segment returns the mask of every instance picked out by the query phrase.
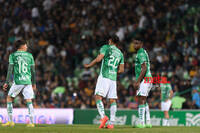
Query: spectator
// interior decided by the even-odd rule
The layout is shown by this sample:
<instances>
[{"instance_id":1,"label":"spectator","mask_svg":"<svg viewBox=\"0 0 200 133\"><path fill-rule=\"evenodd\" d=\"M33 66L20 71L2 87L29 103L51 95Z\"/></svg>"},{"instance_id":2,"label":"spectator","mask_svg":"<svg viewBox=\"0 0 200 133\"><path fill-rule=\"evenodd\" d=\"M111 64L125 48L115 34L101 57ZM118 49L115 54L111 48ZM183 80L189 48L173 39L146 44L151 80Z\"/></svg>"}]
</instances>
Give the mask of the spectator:
<instances>
[{"instance_id":1,"label":"spectator","mask_svg":"<svg viewBox=\"0 0 200 133\"><path fill-rule=\"evenodd\" d=\"M94 87L97 76L100 70L97 66L93 69L83 69L82 64L86 63L98 54L97 52L101 45L106 44L105 40L109 35L116 34L120 37L120 43L119 48L124 52L125 60L125 73L119 76L120 85L118 91L119 107L124 108L133 108L137 107L137 100L133 97L136 90L131 85L134 78L134 58L136 54L133 45L132 40L136 36L141 36L144 40L144 45L148 51L150 58L152 73L167 72L174 90L176 85L180 92L185 90L189 90L193 87L199 86L199 74L198 72L200 65L199 29L200 9L194 1L190 3L190 0L180 1L169 0L163 1L141 1L121 0L113 1L85 0L76 1L58 0L38 0L37 2L25 0L21 1L17 0L11 0L7 1L3 0L0 7L1 12L0 23L0 80L5 82L8 58L9 54L15 50L13 42L21 38L30 40L29 51L34 54L37 74L38 95L36 97L34 104L39 107L75 107L90 108L95 107L94 98L90 96ZM153 88L148 99L151 104L151 108L159 108L159 89ZM186 91L182 96L188 100L183 104L183 108L192 108L192 99L190 91ZM66 88L60 99L51 95L54 89L59 86L63 86ZM1 107L6 107L5 100L0 100ZM19 102L19 107L23 107L25 103ZM5 94L1 92L0 97L5 97ZM73 96L74 90L77 94L76 98Z\"/></svg>"},{"instance_id":2,"label":"spectator","mask_svg":"<svg viewBox=\"0 0 200 133\"><path fill-rule=\"evenodd\" d=\"M192 100L193 102L193 106L194 104L196 108L200 108L200 89L196 90L198 89L194 89L193 92Z\"/></svg>"}]
</instances>

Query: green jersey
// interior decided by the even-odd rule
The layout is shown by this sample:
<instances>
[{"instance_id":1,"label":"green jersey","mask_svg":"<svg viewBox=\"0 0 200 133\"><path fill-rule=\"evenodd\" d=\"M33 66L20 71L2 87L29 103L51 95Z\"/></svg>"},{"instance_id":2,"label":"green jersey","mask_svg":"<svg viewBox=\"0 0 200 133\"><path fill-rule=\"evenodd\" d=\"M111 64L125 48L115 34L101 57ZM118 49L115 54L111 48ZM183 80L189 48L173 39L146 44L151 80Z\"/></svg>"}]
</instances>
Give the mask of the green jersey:
<instances>
[{"instance_id":1,"label":"green jersey","mask_svg":"<svg viewBox=\"0 0 200 133\"><path fill-rule=\"evenodd\" d=\"M167 83L162 83L160 84L161 92L161 101L165 101L165 100L169 99L170 95L170 91L172 90L171 84Z\"/></svg>"},{"instance_id":2,"label":"green jersey","mask_svg":"<svg viewBox=\"0 0 200 133\"><path fill-rule=\"evenodd\" d=\"M150 70L150 63L148 55L146 51L147 50L145 50L142 48L140 48L137 52L135 63L135 67L136 81L138 79L141 72L141 65L145 62L147 66L147 70L145 76L146 77L152 77Z\"/></svg>"},{"instance_id":3,"label":"green jersey","mask_svg":"<svg viewBox=\"0 0 200 133\"><path fill-rule=\"evenodd\" d=\"M101 75L105 78L106 78L116 81L117 79L118 66L121 64L124 64L124 58L122 52L114 45L106 45L102 46L100 50L100 54L103 54L104 56L103 60L102 61L100 75Z\"/></svg>"},{"instance_id":4,"label":"green jersey","mask_svg":"<svg viewBox=\"0 0 200 133\"><path fill-rule=\"evenodd\" d=\"M9 56L9 64L13 64L14 66L14 80L15 84L20 85L28 84L32 84L31 79L32 75L31 74L31 65L35 65L34 62L34 60L32 54L24 51L17 51L13 53Z\"/></svg>"}]
</instances>

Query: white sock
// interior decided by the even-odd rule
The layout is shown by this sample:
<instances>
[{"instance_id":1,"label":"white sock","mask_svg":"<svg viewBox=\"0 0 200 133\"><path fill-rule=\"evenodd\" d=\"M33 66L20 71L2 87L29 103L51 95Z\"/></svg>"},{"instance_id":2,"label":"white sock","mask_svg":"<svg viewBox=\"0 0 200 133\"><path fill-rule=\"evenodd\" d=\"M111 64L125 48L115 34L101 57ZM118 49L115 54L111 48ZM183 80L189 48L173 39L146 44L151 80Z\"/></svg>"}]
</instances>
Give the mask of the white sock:
<instances>
[{"instance_id":1,"label":"white sock","mask_svg":"<svg viewBox=\"0 0 200 133\"><path fill-rule=\"evenodd\" d=\"M170 126L169 119L167 119L167 124L165 125Z\"/></svg>"},{"instance_id":2,"label":"white sock","mask_svg":"<svg viewBox=\"0 0 200 133\"><path fill-rule=\"evenodd\" d=\"M33 121L34 115L34 111L32 102L27 102L28 111L30 120L30 123L34 123L34 119Z\"/></svg>"},{"instance_id":3,"label":"white sock","mask_svg":"<svg viewBox=\"0 0 200 133\"><path fill-rule=\"evenodd\" d=\"M148 103L147 102L145 107L146 115L146 124L151 124L150 117L150 112Z\"/></svg>"},{"instance_id":4,"label":"white sock","mask_svg":"<svg viewBox=\"0 0 200 133\"><path fill-rule=\"evenodd\" d=\"M140 124L144 125L145 117L145 105L139 105L138 112L140 123Z\"/></svg>"},{"instance_id":5,"label":"white sock","mask_svg":"<svg viewBox=\"0 0 200 133\"><path fill-rule=\"evenodd\" d=\"M111 125L114 124L115 120L115 118L117 110L117 106L116 102L113 102L110 106L110 123Z\"/></svg>"},{"instance_id":6,"label":"white sock","mask_svg":"<svg viewBox=\"0 0 200 133\"><path fill-rule=\"evenodd\" d=\"M11 122L13 121L12 118L13 107L12 102L7 102L7 107L8 117L8 121Z\"/></svg>"},{"instance_id":7,"label":"white sock","mask_svg":"<svg viewBox=\"0 0 200 133\"><path fill-rule=\"evenodd\" d=\"M96 105L99 113L101 117L101 119L104 118L105 114L104 107L102 100L98 100L97 102L96 100Z\"/></svg>"},{"instance_id":8,"label":"white sock","mask_svg":"<svg viewBox=\"0 0 200 133\"><path fill-rule=\"evenodd\" d=\"M167 122L169 121L165 118L164 117L162 124L163 126L167 126Z\"/></svg>"}]
</instances>

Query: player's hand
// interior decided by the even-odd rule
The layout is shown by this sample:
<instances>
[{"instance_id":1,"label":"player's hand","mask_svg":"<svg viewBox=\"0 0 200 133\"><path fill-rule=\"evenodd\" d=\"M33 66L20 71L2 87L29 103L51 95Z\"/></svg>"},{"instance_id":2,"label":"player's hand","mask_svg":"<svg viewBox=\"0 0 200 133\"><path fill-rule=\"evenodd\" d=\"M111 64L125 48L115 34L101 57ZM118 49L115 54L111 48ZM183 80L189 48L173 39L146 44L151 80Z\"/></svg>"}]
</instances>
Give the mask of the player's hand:
<instances>
[{"instance_id":1,"label":"player's hand","mask_svg":"<svg viewBox=\"0 0 200 133\"><path fill-rule=\"evenodd\" d=\"M134 88L137 89L139 89L140 82L135 82L134 84Z\"/></svg>"},{"instance_id":2,"label":"player's hand","mask_svg":"<svg viewBox=\"0 0 200 133\"><path fill-rule=\"evenodd\" d=\"M3 90L6 91L8 86L9 85L5 83L3 86Z\"/></svg>"},{"instance_id":3,"label":"player's hand","mask_svg":"<svg viewBox=\"0 0 200 133\"><path fill-rule=\"evenodd\" d=\"M36 91L37 89L35 83L33 86L32 84L33 91Z\"/></svg>"},{"instance_id":4,"label":"player's hand","mask_svg":"<svg viewBox=\"0 0 200 133\"><path fill-rule=\"evenodd\" d=\"M89 64L84 64L85 69L86 68L89 68L90 67Z\"/></svg>"}]
</instances>

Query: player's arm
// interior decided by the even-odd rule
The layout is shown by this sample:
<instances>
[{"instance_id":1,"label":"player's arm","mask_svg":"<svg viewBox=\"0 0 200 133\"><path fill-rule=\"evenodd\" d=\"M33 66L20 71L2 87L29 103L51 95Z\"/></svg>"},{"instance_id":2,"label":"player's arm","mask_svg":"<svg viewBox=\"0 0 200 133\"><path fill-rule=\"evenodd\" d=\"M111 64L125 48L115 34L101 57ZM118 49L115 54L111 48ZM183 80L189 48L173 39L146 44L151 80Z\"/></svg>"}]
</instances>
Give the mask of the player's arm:
<instances>
[{"instance_id":1,"label":"player's arm","mask_svg":"<svg viewBox=\"0 0 200 133\"><path fill-rule=\"evenodd\" d=\"M161 85L159 83L158 90L160 90L160 100L162 100L162 96Z\"/></svg>"},{"instance_id":2,"label":"player's arm","mask_svg":"<svg viewBox=\"0 0 200 133\"><path fill-rule=\"evenodd\" d=\"M170 92L170 97L168 98L172 99L173 95L173 91L171 89Z\"/></svg>"},{"instance_id":3,"label":"player's arm","mask_svg":"<svg viewBox=\"0 0 200 133\"><path fill-rule=\"evenodd\" d=\"M6 90L8 86L8 82L9 83L13 72L14 64L9 64L8 69L6 80L6 81L3 87L3 90Z\"/></svg>"},{"instance_id":4,"label":"player's arm","mask_svg":"<svg viewBox=\"0 0 200 133\"><path fill-rule=\"evenodd\" d=\"M137 88L138 88L140 83L144 77L146 73L147 69L147 66L145 61L143 64L142 62L141 69L142 69L138 79L134 85L136 89Z\"/></svg>"},{"instance_id":5,"label":"player's arm","mask_svg":"<svg viewBox=\"0 0 200 133\"><path fill-rule=\"evenodd\" d=\"M121 58L118 72L119 74L124 72L124 57L122 53L121 54Z\"/></svg>"},{"instance_id":6,"label":"player's arm","mask_svg":"<svg viewBox=\"0 0 200 133\"><path fill-rule=\"evenodd\" d=\"M3 86L3 90L6 90L8 86L8 82L9 83L13 72L14 66L14 64L12 54L9 56L9 62L7 75L5 84Z\"/></svg>"},{"instance_id":7,"label":"player's arm","mask_svg":"<svg viewBox=\"0 0 200 133\"><path fill-rule=\"evenodd\" d=\"M89 64L84 64L85 69L86 68L89 68L95 65L96 63L101 62L104 57L104 54L100 54Z\"/></svg>"},{"instance_id":8,"label":"player's arm","mask_svg":"<svg viewBox=\"0 0 200 133\"><path fill-rule=\"evenodd\" d=\"M32 84L33 90L36 90L36 78L35 65L31 65L31 70L32 80Z\"/></svg>"},{"instance_id":9,"label":"player's arm","mask_svg":"<svg viewBox=\"0 0 200 133\"><path fill-rule=\"evenodd\" d=\"M119 67L118 73L123 73L124 71L124 64L120 64Z\"/></svg>"},{"instance_id":10,"label":"player's arm","mask_svg":"<svg viewBox=\"0 0 200 133\"><path fill-rule=\"evenodd\" d=\"M36 90L36 77L35 64L33 57L32 55L31 57L31 62L32 60L31 65L31 74L32 78L31 76L32 86L33 90Z\"/></svg>"},{"instance_id":11,"label":"player's arm","mask_svg":"<svg viewBox=\"0 0 200 133\"><path fill-rule=\"evenodd\" d=\"M141 69L142 69L138 79L136 82L140 83L144 77L146 73L147 69L147 66L145 62L141 65Z\"/></svg>"}]
</instances>

